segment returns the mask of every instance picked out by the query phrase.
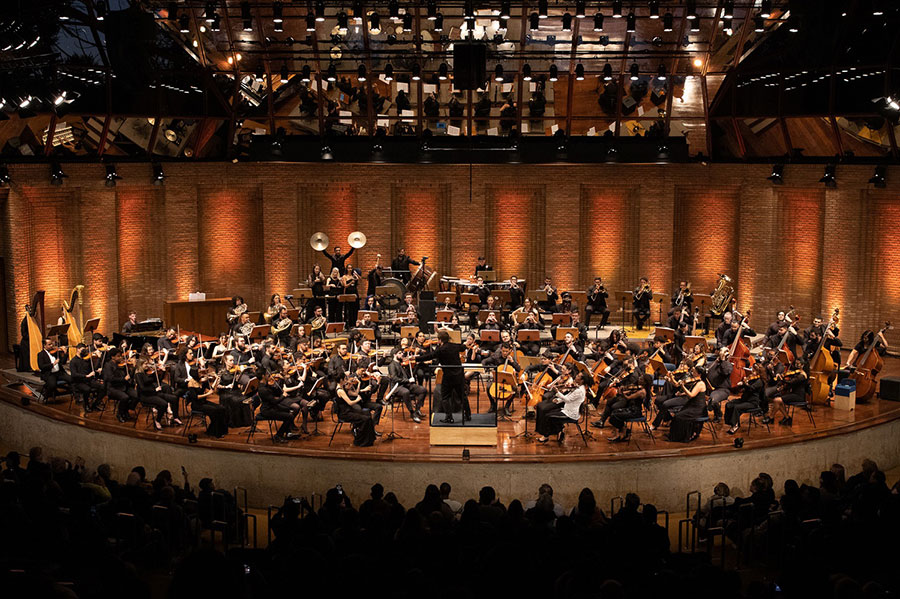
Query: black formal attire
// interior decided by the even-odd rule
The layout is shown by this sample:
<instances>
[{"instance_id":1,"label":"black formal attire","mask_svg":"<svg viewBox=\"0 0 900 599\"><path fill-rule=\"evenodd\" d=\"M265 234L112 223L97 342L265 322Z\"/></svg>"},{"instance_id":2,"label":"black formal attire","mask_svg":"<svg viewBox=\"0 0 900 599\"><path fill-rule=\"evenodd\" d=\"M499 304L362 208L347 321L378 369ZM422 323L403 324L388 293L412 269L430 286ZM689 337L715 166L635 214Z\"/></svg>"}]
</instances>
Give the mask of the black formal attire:
<instances>
[{"instance_id":1,"label":"black formal attire","mask_svg":"<svg viewBox=\"0 0 900 599\"><path fill-rule=\"evenodd\" d=\"M615 404L609 411L609 423L619 431L623 428L627 420L640 417L643 412L643 405L646 395L646 391L642 389L638 389L625 393L621 393L617 395Z\"/></svg>"},{"instance_id":2,"label":"black formal attire","mask_svg":"<svg viewBox=\"0 0 900 599\"><path fill-rule=\"evenodd\" d=\"M332 380L337 381L341 378L341 375L348 371L350 361L349 359L345 360L340 355L336 353L329 358L326 364L326 370L327 374Z\"/></svg>"},{"instance_id":3,"label":"black formal attire","mask_svg":"<svg viewBox=\"0 0 900 599\"><path fill-rule=\"evenodd\" d=\"M77 356L70 361L70 373L72 380L72 390L83 398L85 407L89 407L90 398L99 399L100 394L103 389L103 383L99 380L96 373L93 377L88 377L94 370L90 360Z\"/></svg>"},{"instance_id":4,"label":"black formal attire","mask_svg":"<svg viewBox=\"0 0 900 599\"><path fill-rule=\"evenodd\" d=\"M425 352L418 357L419 361L437 360L442 368L441 401L441 409L446 415L448 419L452 419L452 393L457 392L463 408L464 419L470 417L470 408L465 389L465 382L460 355L465 349L465 345L450 342L440 344L437 348Z\"/></svg>"},{"instance_id":5,"label":"black formal attire","mask_svg":"<svg viewBox=\"0 0 900 599\"><path fill-rule=\"evenodd\" d=\"M669 434L669 440L675 442L687 442L691 440L696 432L698 425L694 420L699 417L705 416L707 412L707 397L705 392L701 392L692 398L689 398L680 411L675 414L671 426Z\"/></svg>"},{"instance_id":6,"label":"black formal attire","mask_svg":"<svg viewBox=\"0 0 900 599\"><path fill-rule=\"evenodd\" d=\"M549 312L554 312L559 298L559 295L556 289L551 286L550 290L547 294L547 300L537 302L540 309ZM545 289L545 286L543 286L538 289Z\"/></svg>"},{"instance_id":7,"label":"black formal attire","mask_svg":"<svg viewBox=\"0 0 900 599\"><path fill-rule=\"evenodd\" d=\"M720 323L715 332L716 344L717 347L722 347L727 345L725 341L725 336L731 329L731 325L724 322Z\"/></svg>"},{"instance_id":8,"label":"black formal attire","mask_svg":"<svg viewBox=\"0 0 900 599\"><path fill-rule=\"evenodd\" d=\"M642 382L642 376L636 370L625 378L619 385L619 391L616 396L608 400L600 416L600 426L608 420L617 429L621 429L622 423L613 423L610 419L614 413L619 412L621 417L620 420L625 417L626 412L630 412L633 403L637 404L638 416L641 412L642 401L645 395L637 390L630 391L627 396L622 390L628 387L633 388ZM629 399L629 396L636 396Z\"/></svg>"},{"instance_id":9,"label":"black formal attire","mask_svg":"<svg viewBox=\"0 0 900 599\"><path fill-rule=\"evenodd\" d=\"M524 353L529 356L537 356L540 352L540 339L536 341L527 341L519 342L521 348ZM533 323L525 322L515 327L515 337L518 337L518 331L523 330L535 330L539 331L544 329L545 325L539 320Z\"/></svg>"},{"instance_id":10,"label":"black formal attire","mask_svg":"<svg viewBox=\"0 0 900 599\"><path fill-rule=\"evenodd\" d=\"M761 408L764 400L764 382L762 378L758 377L744 384L741 397L726 404L725 409L724 422L730 426L734 426L739 424L741 415Z\"/></svg>"},{"instance_id":11,"label":"black formal attire","mask_svg":"<svg viewBox=\"0 0 900 599\"><path fill-rule=\"evenodd\" d=\"M307 281L313 293L313 298L308 301L305 312L307 321L311 321L313 317L316 307L321 307L323 310L323 315L327 315L327 304L325 298L325 293L324 284L328 277L326 276L321 280L313 278L312 273Z\"/></svg>"},{"instance_id":12,"label":"black formal attire","mask_svg":"<svg viewBox=\"0 0 900 599\"><path fill-rule=\"evenodd\" d=\"M382 285L384 278L382 273L376 268L372 268L367 275L367 296L374 296L376 292L377 287Z\"/></svg>"},{"instance_id":13,"label":"black formal attire","mask_svg":"<svg viewBox=\"0 0 900 599\"><path fill-rule=\"evenodd\" d=\"M392 273L393 277L400 279L406 284L409 282L411 276L410 269L410 265L420 265L420 262L413 260L409 256L404 254L393 259L391 265Z\"/></svg>"},{"instance_id":14,"label":"black formal attire","mask_svg":"<svg viewBox=\"0 0 900 599\"><path fill-rule=\"evenodd\" d=\"M298 412L293 406L298 405L293 399L283 397L283 388L278 384L271 383L259 387L258 392L261 401L260 408L260 416L264 418L274 420L281 423L277 432L277 435L285 439L291 431L292 423Z\"/></svg>"},{"instance_id":15,"label":"black formal attire","mask_svg":"<svg viewBox=\"0 0 900 599\"><path fill-rule=\"evenodd\" d=\"M171 405L174 418L178 418L178 401L175 395L167 392L163 389L159 391L156 390L157 386L163 387L157 383L157 379L155 375L149 375L143 372L137 372L135 376L139 401L148 407L157 409L156 419L157 423Z\"/></svg>"},{"instance_id":16,"label":"black formal attire","mask_svg":"<svg viewBox=\"0 0 900 599\"><path fill-rule=\"evenodd\" d=\"M389 384L392 389L394 385L398 385L396 389L393 393L392 397L398 397L407 408L411 416L415 415L420 411L423 404L426 393L426 388L419 384L410 381L411 378L415 379L415 377L411 376L408 368L404 368L400 362L394 360L388 365Z\"/></svg>"},{"instance_id":17,"label":"black formal attire","mask_svg":"<svg viewBox=\"0 0 900 599\"><path fill-rule=\"evenodd\" d=\"M633 313L638 330L643 329L645 322L650 318L650 304L652 297L652 290L647 291L633 297Z\"/></svg>"},{"instance_id":18,"label":"black formal attire","mask_svg":"<svg viewBox=\"0 0 900 599\"><path fill-rule=\"evenodd\" d=\"M499 348L492 354L481 362L486 367L491 368L496 367L500 367L505 365L514 369L517 383L514 386L514 390L510 397L505 400L504 409L508 414L514 400L515 392L518 388L518 375L521 371L521 367L516 360L511 351L507 359L502 357L502 350ZM497 399L490 391L490 386L488 389L488 395L490 402L490 411L497 411Z\"/></svg>"},{"instance_id":19,"label":"black formal attire","mask_svg":"<svg viewBox=\"0 0 900 599\"><path fill-rule=\"evenodd\" d=\"M338 254L332 255L326 250L321 250L323 254L330 260L332 269L337 268L340 275L346 274L345 262L354 252L356 248L351 248L346 254Z\"/></svg>"},{"instance_id":20,"label":"black formal attire","mask_svg":"<svg viewBox=\"0 0 900 599\"><path fill-rule=\"evenodd\" d=\"M733 368L733 364L729 361L721 361L717 359L709 366L707 373L707 379L712 389L709 393L709 402L714 415L717 419L721 417L721 411L720 404L728 399L731 385L730 378Z\"/></svg>"},{"instance_id":21,"label":"black formal attire","mask_svg":"<svg viewBox=\"0 0 900 599\"><path fill-rule=\"evenodd\" d=\"M228 421L228 426L236 428L251 426L253 418L253 409L252 405L248 403L244 403L245 398L238 387L238 382L239 372L232 373L224 369L219 374L219 382L217 390L219 398L219 403L225 407L227 411Z\"/></svg>"},{"instance_id":22,"label":"black formal attire","mask_svg":"<svg viewBox=\"0 0 900 599\"><path fill-rule=\"evenodd\" d=\"M128 335L132 333L135 326L129 319L122 325L121 330L122 335Z\"/></svg>"},{"instance_id":23,"label":"black formal attire","mask_svg":"<svg viewBox=\"0 0 900 599\"><path fill-rule=\"evenodd\" d=\"M341 304L338 300L338 295L343 294L343 287L340 279L333 279L329 277L326 282L326 291L328 314L328 322L341 322L343 318L343 309Z\"/></svg>"},{"instance_id":24,"label":"black formal attire","mask_svg":"<svg viewBox=\"0 0 900 599\"><path fill-rule=\"evenodd\" d=\"M354 277L350 279L350 284L344 288L343 293L356 296L356 300L353 302L348 302L343 304L344 312L344 322L345 320L347 330L350 330L355 324L358 318L359 306L359 295L358 280Z\"/></svg>"},{"instance_id":25,"label":"black formal attire","mask_svg":"<svg viewBox=\"0 0 900 599\"><path fill-rule=\"evenodd\" d=\"M138 396L133 384L133 377L125 378L130 374L127 370L127 366L118 366L115 362L109 361L103 367L102 379L105 383L107 396L111 399L117 402L117 415L121 421L128 417L128 411L134 408L138 403Z\"/></svg>"},{"instance_id":26,"label":"black formal attire","mask_svg":"<svg viewBox=\"0 0 900 599\"><path fill-rule=\"evenodd\" d=\"M593 286L587 290L587 301L585 309L586 319L586 325L590 326L591 321L593 314L599 314L601 318L600 327L605 327L608 322L610 314L607 301L609 295L605 288L601 287L595 291Z\"/></svg>"},{"instance_id":27,"label":"black formal attire","mask_svg":"<svg viewBox=\"0 0 900 599\"><path fill-rule=\"evenodd\" d=\"M351 423L352 430L354 437L354 445L359 446L371 446L376 438L375 429L375 423L369 411L362 406L360 402L353 404L349 404L341 397L341 393L337 393L335 399L335 409L337 410L339 418L343 421Z\"/></svg>"},{"instance_id":28,"label":"black formal attire","mask_svg":"<svg viewBox=\"0 0 900 599\"><path fill-rule=\"evenodd\" d=\"M521 287L517 285L516 287L509 287L510 296L510 300L509 304L511 311L516 309L524 304L525 295L524 291Z\"/></svg>"},{"instance_id":29,"label":"black formal attire","mask_svg":"<svg viewBox=\"0 0 900 599\"><path fill-rule=\"evenodd\" d=\"M723 334L723 341L726 346L730 347L734 342L735 338L737 334L740 330L740 328L736 331L730 328ZM747 338L755 336L756 332L751 328L745 327L744 331L741 335L742 338ZM780 342L780 337L777 341ZM777 347L777 342L775 346Z\"/></svg>"},{"instance_id":30,"label":"black formal attire","mask_svg":"<svg viewBox=\"0 0 900 599\"><path fill-rule=\"evenodd\" d=\"M43 349L38 355L38 366L40 373L40 377L44 383L42 393L47 400L55 397L60 383L71 384L72 380L71 376L64 370L63 366L66 362L68 358L68 352L64 350L52 355ZM58 358L58 362L54 365L53 360Z\"/></svg>"}]
</instances>

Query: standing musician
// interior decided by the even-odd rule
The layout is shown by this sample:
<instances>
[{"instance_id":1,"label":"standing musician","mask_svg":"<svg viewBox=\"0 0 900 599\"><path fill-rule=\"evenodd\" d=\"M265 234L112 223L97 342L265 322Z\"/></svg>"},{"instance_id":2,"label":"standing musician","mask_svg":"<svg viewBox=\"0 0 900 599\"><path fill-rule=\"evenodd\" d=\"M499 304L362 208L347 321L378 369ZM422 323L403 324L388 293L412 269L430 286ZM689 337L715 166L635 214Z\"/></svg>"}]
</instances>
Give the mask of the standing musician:
<instances>
[{"instance_id":1,"label":"standing musician","mask_svg":"<svg viewBox=\"0 0 900 599\"><path fill-rule=\"evenodd\" d=\"M477 263L475 267L474 275L477 277L481 271L488 271L492 270L492 267L486 263L486 258L483 256L478 256Z\"/></svg>"},{"instance_id":2,"label":"standing musician","mask_svg":"<svg viewBox=\"0 0 900 599\"><path fill-rule=\"evenodd\" d=\"M397 396L408 409L411 419L417 424L422 421L421 409L427 391L424 387L416 383L416 379L412 364L404 356L402 352L397 352L388 367L389 383L392 389L391 397Z\"/></svg>"},{"instance_id":3,"label":"standing musician","mask_svg":"<svg viewBox=\"0 0 900 599\"><path fill-rule=\"evenodd\" d=\"M517 276L510 276L510 285L509 289L510 295L510 299L509 306L512 311L523 305L525 298L524 290L519 285Z\"/></svg>"},{"instance_id":4,"label":"standing musician","mask_svg":"<svg viewBox=\"0 0 900 599\"><path fill-rule=\"evenodd\" d=\"M374 298L377 287L381 286L384 279L383 272L383 268L380 263L381 257L380 252L376 257L376 265L367 273L367 296Z\"/></svg>"},{"instance_id":5,"label":"standing musician","mask_svg":"<svg viewBox=\"0 0 900 599\"><path fill-rule=\"evenodd\" d=\"M609 296L608 292L604 286L601 277L595 277L593 286L587 290L587 301L585 309L586 317L586 326L590 326L591 321L593 314L599 314L601 318L599 328L602 329L607 325L610 314L607 303L607 300Z\"/></svg>"},{"instance_id":6,"label":"standing musician","mask_svg":"<svg viewBox=\"0 0 900 599\"><path fill-rule=\"evenodd\" d=\"M486 304L490 295L490 289L485 284L482 276L476 276L476 284L472 290L472 293L478 295L479 299L477 306L480 308Z\"/></svg>"},{"instance_id":7,"label":"standing musician","mask_svg":"<svg viewBox=\"0 0 900 599\"><path fill-rule=\"evenodd\" d=\"M129 410L134 409L138 402L137 392L134 387L132 375L134 371L130 370L125 356L117 347L109 351L107 362L103 365L102 378L106 385L106 393L108 398L117 402L116 418L121 423L127 422Z\"/></svg>"},{"instance_id":8,"label":"standing musician","mask_svg":"<svg viewBox=\"0 0 900 599\"><path fill-rule=\"evenodd\" d=\"M549 276L545 276L543 285L540 289L545 290L548 299L537 302L540 309L546 312L554 312L559 298L557 290L552 284L552 280Z\"/></svg>"},{"instance_id":9,"label":"standing musician","mask_svg":"<svg viewBox=\"0 0 900 599\"><path fill-rule=\"evenodd\" d=\"M343 289L342 293L357 296L355 301L344 304L344 318L347 328L350 329L356 322L359 310L359 292L358 285L361 275L360 271L352 267L352 265L347 265L347 272L341 279L343 285Z\"/></svg>"},{"instance_id":10,"label":"standing musician","mask_svg":"<svg viewBox=\"0 0 900 599\"><path fill-rule=\"evenodd\" d=\"M232 305L229 309L226 316L227 322L232 328L238 320L242 314L246 313L248 308L242 296L234 296L232 299Z\"/></svg>"},{"instance_id":11,"label":"standing musician","mask_svg":"<svg viewBox=\"0 0 900 599\"><path fill-rule=\"evenodd\" d=\"M471 420L470 408L465 390L465 383L460 356L464 350L464 345L450 341L449 332L440 329L437 334L439 345L435 348L431 349L417 358L422 361L428 361L437 360L442 369L441 409L446 416L440 422L449 423L454 423L451 398L454 392L458 395L463 408L463 420Z\"/></svg>"},{"instance_id":12,"label":"standing musician","mask_svg":"<svg viewBox=\"0 0 900 599\"><path fill-rule=\"evenodd\" d=\"M393 276L401 280L404 284L408 284L411 277L410 269L410 265L420 265L420 262L414 260L407 256L404 249L400 248L398 251L397 257L392 260L391 267Z\"/></svg>"},{"instance_id":13,"label":"standing musician","mask_svg":"<svg viewBox=\"0 0 900 599\"><path fill-rule=\"evenodd\" d=\"M45 403L56 396L59 383L72 384L72 377L62 368L68 360L68 348L57 346L52 338L46 338L44 342L44 349L38 356L38 366L40 373L40 377L44 382L42 393L45 399Z\"/></svg>"},{"instance_id":14,"label":"standing musician","mask_svg":"<svg viewBox=\"0 0 900 599\"><path fill-rule=\"evenodd\" d=\"M326 281L324 287L327 299L328 315L328 321L334 323L342 321L342 308L341 304L338 300L338 296L343 292L343 282L338 268L334 267Z\"/></svg>"},{"instance_id":15,"label":"standing musician","mask_svg":"<svg viewBox=\"0 0 900 599\"><path fill-rule=\"evenodd\" d=\"M650 304L652 297L652 292L648 277L641 277L638 287L633 290L633 315L635 319L637 330L642 330L646 321L650 316Z\"/></svg>"},{"instance_id":16,"label":"standing musician","mask_svg":"<svg viewBox=\"0 0 900 599\"><path fill-rule=\"evenodd\" d=\"M78 344L75 357L73 357L69 364L72 381L71 387L73 392L81 396L85 413L99 409L100 400L104 386L99 378L100 372L100 361L94 362L90 349L83 344Z\"/></svg>"},{"instance_id":17,"label":"standing musician","mask_svg":"<svg viewBox=\"0 0 900 599\"><path fill-rule=\"evenodd\" d=\"M729 360L729 352L727 347L721 347L717 352L716 359L709 367L706 374L710 389L709 394L709 409L714 413L714 422L721 422L721 411L720 404L728 399L730 392L730 376L734 366ZM732 324L737 327L737 323Z\"/></svg>"},{"instance_id":18,"label":"standing musician","mask_svg":"<svg viewBox=\"0 0 900 599\"><path fill-rule=\"evenodd\" d=\"M312 271L306 280L306 285L312 289L313 297L306 309L307 315L315 311L315 306L321 306L324 312L326 307L325 298L325 284L327 278L318 264L315 264Z\"/></svg>"},{"instance_id":19,"label":"standing musician","mask_svg":"<svg viewBox=\"0 0 900 599\"><path fill-rule=\"evenodd\" d=\"M516 360L513 352L513 348L511 344L507 342L502 342L499 347L493 354L482 361L482 364L487 367L497 367L508 366L514 369L518 380L518 375L521 371L521 367ZM515 395L518 393L517 388L506 400L501 412L504 416L511 417L513 413L511 409ZM498 407L497 398L492 395L489 386L488 393L490 404L489 413L498 412Z\"/></svg>"},{"instance_id":20,"label":"standing musician","mask_svg":"<svg viewBox=\"0 0 900 599\"><path fill-rule=\"evenodd\" d=\"M122 325L121 330L122 335L130 335L137 323L136 312L132 309L128 314L128 320Z\"/></svg>"},{"instance_id":21,"label":"standing musician","mask_svg":"<svg viewBox=\"0 0 900 599\"><path fill-rule=\"evenodd\" d=\"M345 254L341 254L341 250L340 246L334 246L334 254L329 254L326 249L322 249L321 253L331 261L332 271L337 269L339 275L344 275L346 272L345 261L354 253L355 249L353 247Z\"/></svg>"},{"instance_id":22,"label":"standing musician","mask_svg":"<svg viewBox=\"0 0 900 599\"><path fill-rule=\"evenodd\" d=\"M541 435L537 442L546 443L551 435L556 435L560 445L564 440L564 424L569 421L577 421L581 408L586 396L586 381L584 372L578 372L573 379L571 370L568 365L562 365L563 374L550 385L549 392L545 392L543 401L536 406L535 429Z\"/></svg>"}]
</instances>

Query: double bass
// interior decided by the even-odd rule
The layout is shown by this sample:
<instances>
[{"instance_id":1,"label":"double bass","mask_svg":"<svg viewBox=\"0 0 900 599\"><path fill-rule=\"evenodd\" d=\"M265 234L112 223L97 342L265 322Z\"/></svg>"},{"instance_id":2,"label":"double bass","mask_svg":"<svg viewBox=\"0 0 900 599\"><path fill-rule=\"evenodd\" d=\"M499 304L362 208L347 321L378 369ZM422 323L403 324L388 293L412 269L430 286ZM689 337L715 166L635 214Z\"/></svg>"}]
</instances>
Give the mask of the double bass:
<instances>
[{"instance_id":1,"label":"double bass","mask_svg":"<svg viewBox=\"0 0 900 599\"><path fill-rule=\"evenodd\" d=\"M877 383L876 379L884 365L883 358L875 349L883 333L893 327L888 320L882 329L876 334L864 353L858 357L855 364L851 365L854 369L849 378L856 382L856 395L857 401L866 401L874 395Z\"/></svg>"},{"instance_id":2,"label":"double bass","mask_svg":"<svg viewBox=\"0 0 900 599\"><path fill-rule=\"evenodd\" d=\"M756 359L751 355L749 346L743 339L744 326L751 314L749 309L742 319L737 333L729 351L729 360L732 364L733 368L730 377L730 386L733 388L738 385L745 375L744 367L752 369Z\"/></svg>"},{"instance_id":3,"label":"double bass","mask_svg":"<svg viewBox=\"0 0 900 599\"><path fill-rule=\"evenodd\" d=\"M835 308L831 321L825 328L814 353L809 362L810 378L810 403L816 403L827 404L831 389L829 378L836 368L830 351L824 349L825 344L832 329L837 325L839 318L839 309Z\"/></svg>"},{"instance_id":4,"label":"double bass","mask_svg":"<svg viewBox=\"0 0 900 599\"><path fill-rule=\"evenodd\" d=\"M785 334L782 338L776 349L776 355L787 364L792 364L796 357L789 347L786 347L786 341L791 332L791 328L800 322L800 316L797 316L793 321L789 321L787 325L787 330ZM795 311L792 307L791 311L786 318Z\"/></svg>"}]
</instances>

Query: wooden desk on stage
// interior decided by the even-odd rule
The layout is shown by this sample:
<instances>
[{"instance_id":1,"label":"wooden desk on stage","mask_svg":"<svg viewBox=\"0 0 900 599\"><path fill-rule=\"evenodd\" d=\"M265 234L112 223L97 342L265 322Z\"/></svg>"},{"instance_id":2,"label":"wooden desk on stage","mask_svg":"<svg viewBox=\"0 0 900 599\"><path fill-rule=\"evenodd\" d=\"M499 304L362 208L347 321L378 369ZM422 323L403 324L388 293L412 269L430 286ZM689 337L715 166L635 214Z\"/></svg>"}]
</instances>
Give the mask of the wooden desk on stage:
<instances>
[{"instance_id":1,"label":"wooden desk on stage","mask_svg":"<svg viewBox=\"0 0 900 599\"><path fill-rule=\"evenodd\" d=\"M202 334L205 337L217 337L219 333L227 329L226 314L231 306L231 298L213 298L202 301L164 301L164 315L165 325L173 327L180 325L180 329Z\"/></svg>"}]
</instances>

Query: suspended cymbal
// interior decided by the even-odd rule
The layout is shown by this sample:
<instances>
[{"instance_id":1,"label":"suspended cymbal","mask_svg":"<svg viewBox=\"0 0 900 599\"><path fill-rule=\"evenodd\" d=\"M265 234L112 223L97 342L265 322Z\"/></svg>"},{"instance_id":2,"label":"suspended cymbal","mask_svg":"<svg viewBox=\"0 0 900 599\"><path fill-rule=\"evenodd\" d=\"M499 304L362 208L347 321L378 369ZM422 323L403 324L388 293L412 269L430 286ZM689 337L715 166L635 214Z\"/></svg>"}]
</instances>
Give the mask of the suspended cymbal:
<instances>
[{"instance_id":1,"label":"suspended cymbal","mask_svg":"<svg viewBox=\"0 0 900 599\"><path fill-rule=\"evenodd\" d=\"M352 233L348 237L348 244L353 248L359 249L365 246L367 240L366 235L361 232L357 231Z\"/></svg>"},{"instance_id":2,"label":"suspended cymbal","mask_svg":"<svg viewBox=\"0 0 900 599\"><path fill-rule=\"evenodd\" d=\"M323 232L316 232L311 236L310 240L310 244L313 249L317 251L321 251L327 248L329 244L329 239L328 235Z\"/></svg>"}]
</instances>

